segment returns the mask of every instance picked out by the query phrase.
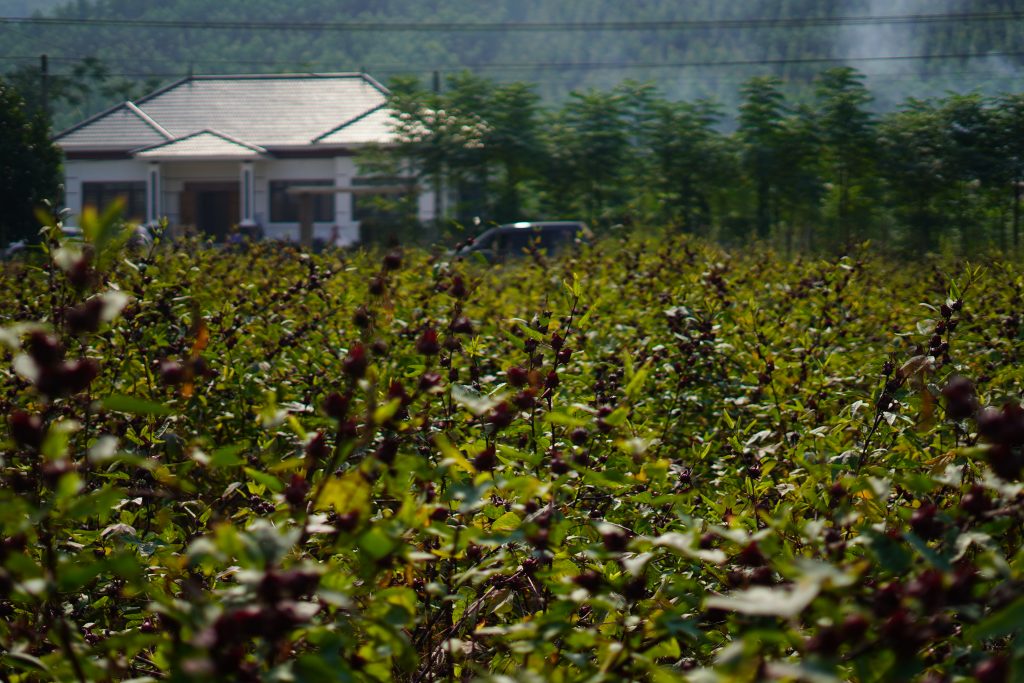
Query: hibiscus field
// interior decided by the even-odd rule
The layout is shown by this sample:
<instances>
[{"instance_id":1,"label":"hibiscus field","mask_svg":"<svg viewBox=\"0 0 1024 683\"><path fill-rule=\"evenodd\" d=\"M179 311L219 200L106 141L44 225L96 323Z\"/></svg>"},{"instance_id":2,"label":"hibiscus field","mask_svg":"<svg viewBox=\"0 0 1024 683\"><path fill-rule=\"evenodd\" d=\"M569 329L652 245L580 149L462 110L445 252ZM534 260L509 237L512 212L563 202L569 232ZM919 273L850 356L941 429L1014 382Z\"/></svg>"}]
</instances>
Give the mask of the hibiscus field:
<instances>
[{"instance_id":1,"label":"hibiscus field","mask_svg":"<svg viewBox=\"0 0 1024 683\"><path fill-rule=\"evenodd\" d=\"M731 252L679 235L608 237L563 259L534 254L496 267L416 250L312 254L260 243L236 253L190 244L132 252L117 219L85 215L85 243L50 243L39 252L0 265L0 398L6 415L0 439L0 681L660 681L1010 681L1024 678L1022 532L1024 277L1018 265L996 260L895 262L865 253L787 260L758 249Z\"/></svg>"}]
</instances>

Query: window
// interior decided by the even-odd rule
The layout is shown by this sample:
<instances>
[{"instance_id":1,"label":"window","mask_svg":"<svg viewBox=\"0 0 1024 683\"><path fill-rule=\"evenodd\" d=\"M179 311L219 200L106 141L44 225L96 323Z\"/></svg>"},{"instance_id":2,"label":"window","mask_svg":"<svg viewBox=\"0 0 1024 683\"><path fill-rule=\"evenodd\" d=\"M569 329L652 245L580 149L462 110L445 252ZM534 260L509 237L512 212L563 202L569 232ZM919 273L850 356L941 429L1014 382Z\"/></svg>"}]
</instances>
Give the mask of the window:
<instances>
[{"instance_id":1,"label":"window","mask_svg":"<svg viewBox=\"0 0 1024 683\"><path fill-rule=\"evenodd\" d=\"M300 218L300 200L298 195L288 193L287 190L292 187L305 186L330 187L334 185L333 180L291 180L287 181L270 181L270 222L298 222ZM333 222L335 218L335 195L330 193L309 195L312 209L312 221L317 222Z\"/></svg>"},{"instance_id":2,"label":"window","mask_svg":"<svg viewBox=\"0 0 1024 683\"><path fill-rule=\"evenodd\" d=\"M120 198L124 201L124 218L133 221L144 221L146 217L146 181L132 181L130 182L86 182L82 183L83 206L89 206L102 213Z\"/></svg>"}]
</instances>

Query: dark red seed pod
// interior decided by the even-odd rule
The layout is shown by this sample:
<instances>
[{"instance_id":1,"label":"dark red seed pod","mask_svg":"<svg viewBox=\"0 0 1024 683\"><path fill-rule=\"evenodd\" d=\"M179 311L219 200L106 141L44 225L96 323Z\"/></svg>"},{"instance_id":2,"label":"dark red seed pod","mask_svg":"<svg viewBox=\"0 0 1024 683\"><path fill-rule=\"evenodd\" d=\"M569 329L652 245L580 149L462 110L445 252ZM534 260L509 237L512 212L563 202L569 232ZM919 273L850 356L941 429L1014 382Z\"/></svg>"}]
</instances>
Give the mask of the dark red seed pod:
<instances>
[{"instance_id":1,"label":"dark red seed pod","mask_svg":"<svg viewBox=\"0 0 1024 683\"><path fill-rule=\"evenodd\" d=\"M925 503L914 511L910 519L910 525L915 534L926 540L931 540L940 536L943 530L943 524L937 517L937 506L932 503Z\"/></svg>"},{"instance_id":2,"label":"dark red seed pod","mask_svg":"<svg viewBox=\"0 0 1024 683\"><path fill-rule=\"evenodd\" d=\"M63 389L68 393L74 394L86 390L99 373L99 364L93 358L82 358L77 360L64 363L61 370Z\"/></svg>"},{"instance_id":3,"label":"dark red seed pod","mask_svg":"<svg viewBox=\"0 0 1024 683\"><path fill-rule=\"evenodd\" d=\"M358 380L365 376L369 362L367 356L365 347L361 344L355 344L349 351L342 363L343 372L353 380Z\"/></svg>"},{"instance_id":4,"label":"dark red seed pod","mask_svg":"<svg viewBox=\"0 0 1024 683\"><path fill-rule=\"evenodd\" d=\"M960 503L960 508L965 512L973 516L977 516L982 514L991 508L991 502L986 491L982 486L974 485L969 491L962 496Z\"/></svg>"},{"instance_id":5,"label":"dark red seed pod","mask_svg":"<svg viewBox=\"0 0 1024 683\"><path fill-rule=\"evenodd\" d=\"M40 331L34 331L30 335L26 346L30 357L41 367L51 367L62 361L65 353L63 346L54 335Z\"/></svg>"},{"instance_id":6,"label":"dark red seed pod","mask_svg":"<svg viewBox=\"0 0 1024 683\"><path fill-rule=\"evenodd\" d=\"M610 529L602 532L602 541L606 550L613 552L623 552L627 549L629 541L628 537L623 531L616 529Z\"/></svg>"},{"instance_id":7,"label":"dark red seed pod","mask_svg":"<svg viewBox=\"0 0 1024 683\"><path fill-rule=\"evenodd\" d=\"M72 334L79 335L98 331L104 306L103 300L98 297L94 297L65 312L65 319Z\"/></svg>"},{"instance_id":8,"label":"dark red seed pod","mask_svg":"<svg viewBox=\"0 0 1024 683\"><path fill-rule=\"evenodd\" d=\"M372 320L372 316L368 308L364 305L359 305L353 313L353 323L359 328L364 329L369 326Z\"/></svg>"},{"instance_id":9,"label":"dark red seed pod","mask_svg":"<svg viewBox=\"0 0 1024 683\"><path fill-rule=\"evenodd\" d=\"M336 516L332 523L340 530L344 532L353 532L359 525L360 519L359 512L352 511L336 515Z\"/></svg>"},{"instance_id":10,"label":"dark red seed pod","mask_svg":"<svg viewBox=\"0 0 1024 683\"><path fill-rule=\"evenodd\" d=\"M394 249L385 254L382 264L385 270L392 271L398 270L402 265L403 255L400 249Z\"/></svg>"},{"instance_id":11,"label":"dark red seed pod","mask_svg":"<svg viewBox=\"0 0 1024 683\"><path fill-rule=\"evenodd\" d=\"M587 429L583 427L575 427L570 433L570 439L573 444L579 446L587 442L589 437L589 433Z\"/></svg>"},{"instance_id":12,"label":"dark red seed pod","mask_svg":"<svg viewBox=\"0 0 1024 683\"><path fill-rule=\"evenodd\" d=\"M973 674L978 683L1008 683L1009 679L1009 664L1007 658L1001 654L988 658L980 662L974 669Z\"/></svg>"},{"instance_id":13,"label":"dark red seed pod","mask_svg":"<svg viewBox=\"0 0 1024 683\"><path fill-rule=\"evenodd\" d=\"M480 471L489 471L494 469L498 462L496 455L495 446L488 444L485 449L475 456L473 460L473 464L476 469Z\"/></svg>"},{"instance_id":14,"label":"dark red seed pod","mask_svg":"<svg viewBox=\"0 0 1024 683\"><path fill-rule=\"evenodd\" d=\"M438 373L429 371L423 373L418 380L418 389L423 392L429 391L441 385L442 379Z\"/></svg>"},{"instance_id":15,"label":"dark red seed pod","mask_svg":"<svg viewBox=\"0 0 1024 683\"><path fill-rule=\"evenodd\" d=\"M454 333L461 334L469 335L474 333L474 328L472 323L467 316L460 316L453 321L452 329Z\"/></svg>"},{"instance_id":16,"label":"dark red seed pod","mask_svg":"<svg viewBox=\"0 0 1024 683\"><path fill-rule=\"evenodd\" d=\"M369 293L377 297L385 293L386 287L386 281L381 277L373 277L369 284Z\"/></svg>"},{"instance_id":17,"label":"dark red seed pod","mask_svg":"<svg viewBox=\"0 0 1024 683\"><path fill-rule=\"evenodd\" d=\"M301 508L305 502L309 487L308 483L303 475L297 473L292 475L289 485L285 488L284 495L287 502L294 508Z\"/></svg>"},{"instance_id":18,"label":"dark red seed pod","mask_svg":"<svg viewBox=\"0 0 1024 683\"><path fill-rule=\"evenodd\" d=\"M342 420L347 414L351 400L349 395L343 395L337 392L332 392L324 398L323 405L324 412L330 417L336 420Z\"/></svg>"},{"instance_id":19,"label":"dark red seed pod","mask_svg":"<svg viewBox=\"0 0 1024 683\"><path fill-rule=\"evenodd\" d=\"M43 422L40 416L28 413L17 409L9 417L11 436L21 446L37 449L42 445L45 435Z\"/></svg>"},{"instance_id":20,"label":"dark red seed pod","mask_svg":"<svg viewBox=\"0 0 1024 683\"><path fill-rule=\"evenodd\" d=\"M416 343L416 349L420 354L432 356L437 355L440 351L440 347L438 339L438 334L436 330L432 328L427 328L422 333Z\"/></svg>"},{"instance_id":21,"label":"dark red seed pod","mask_svg":"<svg viewBox=\"0 0 1024 683\"><path fill-rule=\"evenodd\" d=\"M603 577L599 574L592 570L587 570L576 575L572 578L572 582L592 593L598 593L604 582Z\"/></svg>"},{"instance_id":22,"label":"dark red seed pod","mask_svg":"<svg viewBox=\"0 0 1024 683\"><path fill-rule=\"evenodd\" d=\"M752 541L742 549L735 559L739 564L750 567L758 567L766 564L766 559L760 550L756 542Z\"/></svg>"},{"instance_id":23,"label":"dark red seed pod","mask_svg":"<svg viewBox=\"0 0 1024 683\"><path fill-rule=\"evenodd\" d=\"M520 387L527 384L529 377L528 372L520 366L516 365L517 366L510 366L506 371L506 376L510 385L516 387Z\"/></svg>"},{"instance_id":24,"label":"dark red seed pod","mask_svg":"<svg viewBox=\"0 0 1024 683\"><path fill-rule=\"evenodd\" d=\"M375 457L381 462L388 465L393 464L399 448L399 441L393 437L388 437L384 439L375 452Z\"/></svg>"},{"instance_id":25,"label":"dark red seed pod","mask_svg":"<svg viewBox=\"0 0 1024 683\"><path fill-rule=\"evenodd\" d=\"M330 454L330 449L323 434L317 431L307 443L305 451L309 465L306 469L311 470L328 459Z\"/></svg>"},{"instance_id":26,"label":"dark red seed pod","mask_svg":"<svg viewBox=\"0 0 1024 683\"><path fill-rule=\"evenodd\" d=\"M159 371L161 382L168 386L177 386L186 382L188 374L186 368L180 363L175 361L165 360L160 362Z\"/></svg>"},{"instance_id":27,"label":"dark red seed pod","mask_svg":"<svg viewBox=\"0 0 1024 683\"><path fill-rule=\"evenodd\" d=\"M535 392L532 389L528 388L516 394L513 398L513 401L518 409L523 410L530 410L535 406L536 402Z\"/></svg>"},{"instance_id":28,"label":"dark red seed pod","mask_svg":"<svg viewBox=\"0 0 1024 683\"><path fill-rule=\"evenodd\" d=\"M466 296L467 292L464 280L460 275L454 275L451 279L451 284L448 291L451 295L457 299L461 299Z\"/></svg>"},{"instance_id":29,"label":"dark red seed pod","mask_svg":"<svg viewBox=\"0 0 1024 683\"><path fill-rule=\"evenodd\" d=\"M515 414L507 402L503 401L493 407L487 415L487 422L491 424L497 429L503 429L509 426L513 421Z\"/></svg>"}]
</instances>

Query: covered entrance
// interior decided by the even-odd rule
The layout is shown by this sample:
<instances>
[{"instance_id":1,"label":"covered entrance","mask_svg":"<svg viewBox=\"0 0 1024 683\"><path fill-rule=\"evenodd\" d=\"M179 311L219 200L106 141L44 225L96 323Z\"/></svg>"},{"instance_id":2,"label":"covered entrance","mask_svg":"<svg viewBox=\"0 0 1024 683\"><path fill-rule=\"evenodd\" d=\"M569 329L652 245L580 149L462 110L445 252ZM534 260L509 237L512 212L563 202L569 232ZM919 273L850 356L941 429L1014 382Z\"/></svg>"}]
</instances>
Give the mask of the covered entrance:
<instances>
[{"instance_id":1,"label":"covered entrance","mask_svg":"<svg viewBox=\"0 0 1024 683\"><path fill-rule=\"evenodd\" d=\"M211 237L214 241L221 242L226 240L231 228L240 223L240 183L236 180L222 182L186 182L181 195L181 223L193 226L200 235Z\"/></svg>"}]
</instances>

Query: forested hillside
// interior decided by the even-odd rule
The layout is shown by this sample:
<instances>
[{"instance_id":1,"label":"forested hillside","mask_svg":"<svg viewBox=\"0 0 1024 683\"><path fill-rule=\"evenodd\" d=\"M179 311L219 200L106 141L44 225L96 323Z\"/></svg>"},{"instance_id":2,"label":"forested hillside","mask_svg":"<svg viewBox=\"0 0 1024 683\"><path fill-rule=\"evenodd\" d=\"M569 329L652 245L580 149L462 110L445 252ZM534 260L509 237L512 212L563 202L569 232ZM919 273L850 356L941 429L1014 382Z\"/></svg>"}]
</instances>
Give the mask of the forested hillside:
<instances>
[{"instance_id":1,"label":"forested hillside","mask_svg":"<svg viewBox=\"0 0 1024 683\"><path fill-rule=\"evenodd\" d=\"M435 69L443 74L466 68L499 81L534 82L545 102L560 102L570 90L611 87L625 79L656 82L672 100L712 97L731 107L737 102L740 84L755 75L778 75L797 93L818 71L844 60L867 75L879 109L890 109L906 98L979 88L989 94L1014 89L1024 22L1013 18L1016 0L881 1L773 0L723 3L715 0L563 3L538 0L499 0L494 2L395 0L306 0L298 4L269 0L226 0L213 4L203 0L76 0L50 13L55 23L0 23L4 72L21 71L21 90L35 78L39 53L49 53L53 73L90 86L90 96L71 97L61 106L56 124L66 124L105 105L188 73L366 70L386 82L396 74L415 74L427 81ZM469 22L490 25L470 31L453 25ZM943 13L962 15L954 20L936 20ZM894 22L893 15L910 15L916 19Z\"/></svg>"}]
</instances>

